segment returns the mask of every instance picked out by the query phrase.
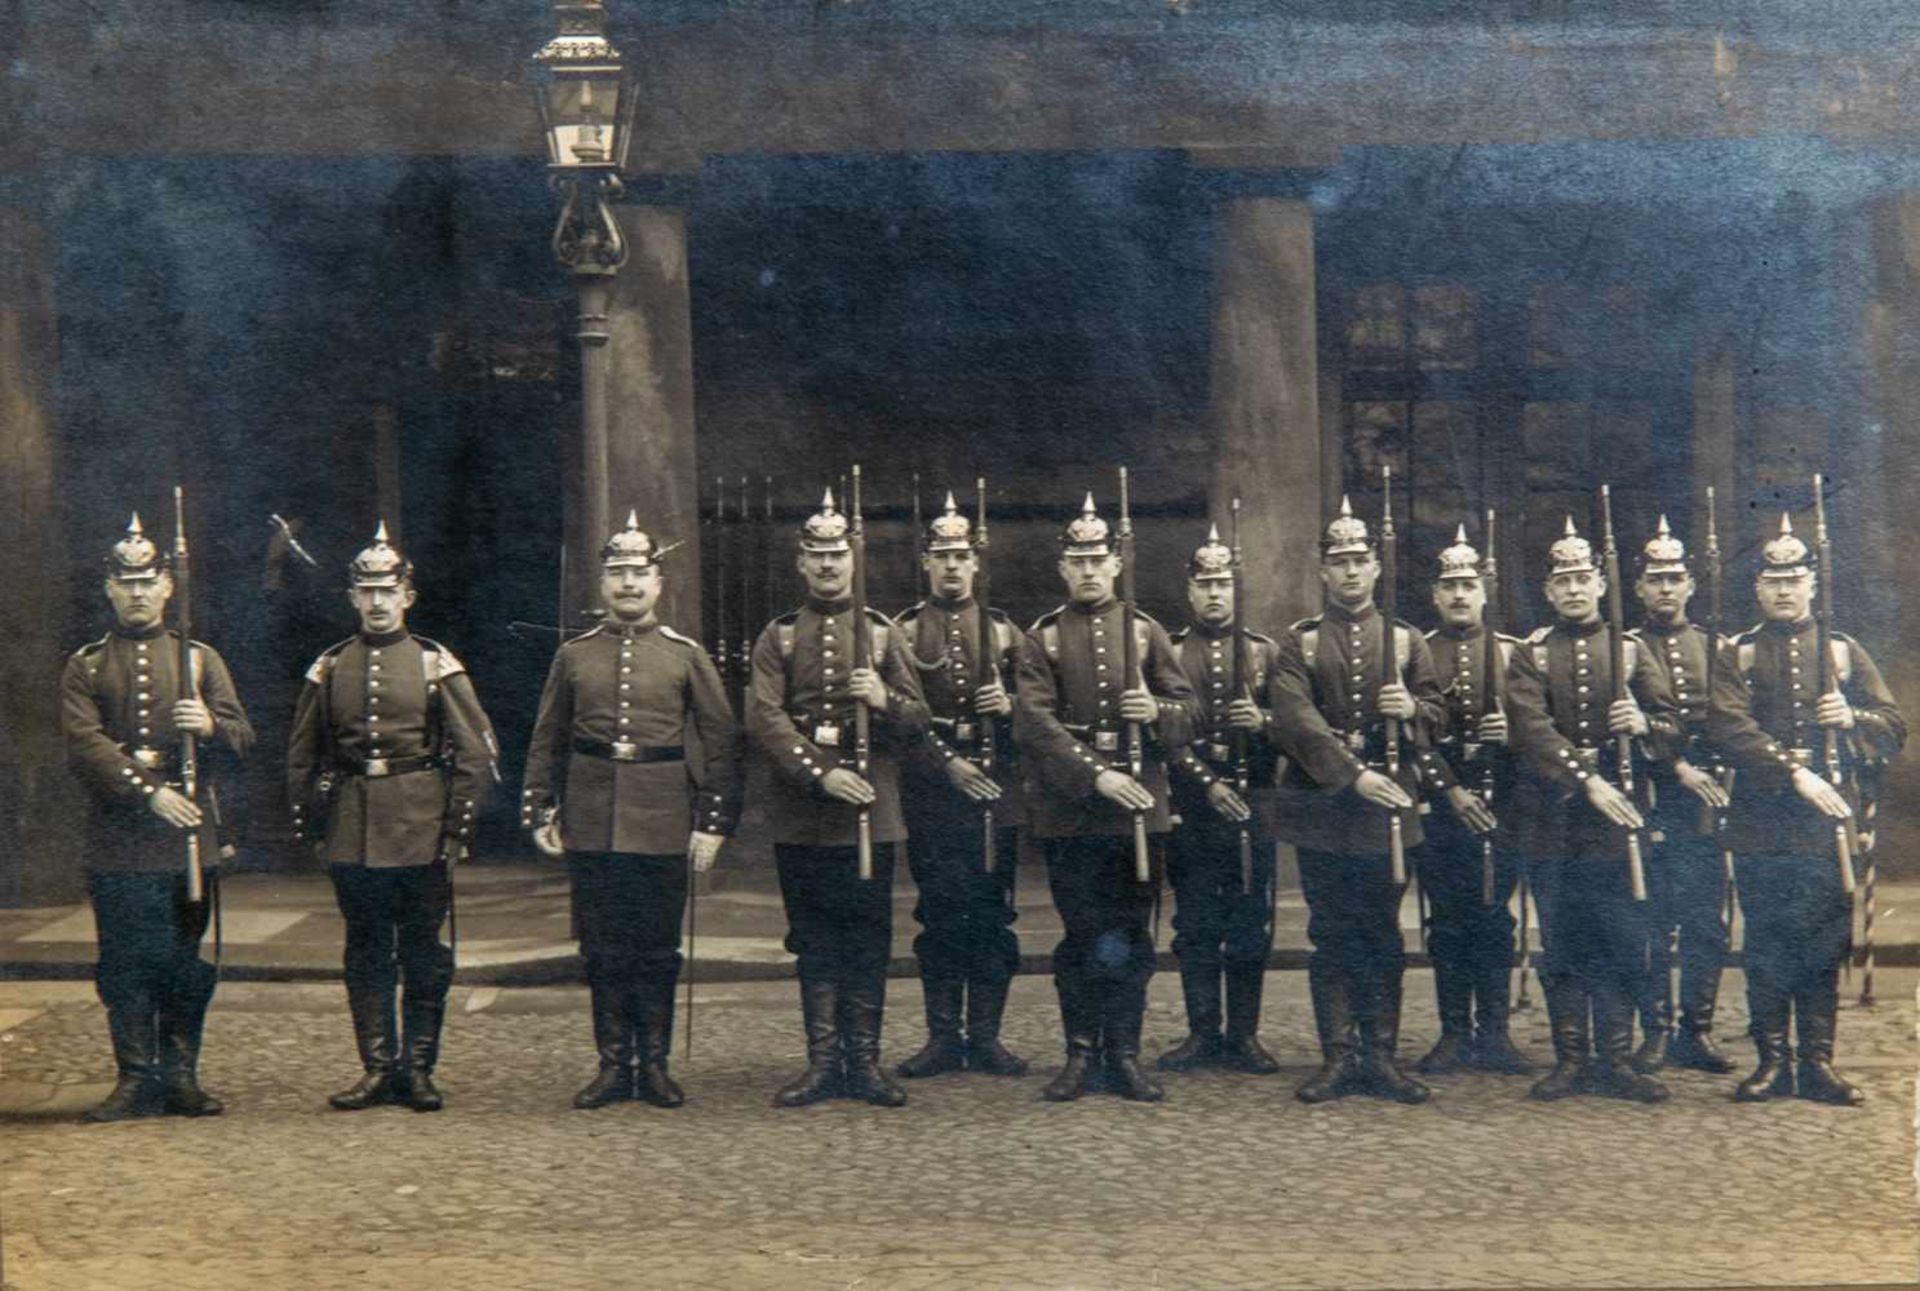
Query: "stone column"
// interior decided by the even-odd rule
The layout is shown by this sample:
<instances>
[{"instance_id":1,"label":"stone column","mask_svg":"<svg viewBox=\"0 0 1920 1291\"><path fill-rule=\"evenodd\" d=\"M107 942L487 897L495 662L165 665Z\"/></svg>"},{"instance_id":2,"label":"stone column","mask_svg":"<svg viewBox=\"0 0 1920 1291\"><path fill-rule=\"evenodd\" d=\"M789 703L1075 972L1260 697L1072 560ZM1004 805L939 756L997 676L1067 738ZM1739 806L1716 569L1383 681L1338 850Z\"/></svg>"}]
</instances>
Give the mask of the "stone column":
<instances>
[{"instance_id":1,"label":"stone column","mask_svg":"<svg viewBox=\"0 0 1920 1291\"><path fill-rule=\"evenodd\" d=\"M51 243L36 214L21 207L0 207L0 546L16 576L0 580L0 905L74 899L81 890L78 821L84 812L67 780L58 714L58 688L67 605L66 517L62 505L55 395L58 346Z\"/></svg>"},{"instance_id":2,"label":"stone column","mask_svg":"<svg viewBox=\"0 0 1920 1291\"><path fill-rule=\"evenodd\" d=\"M1214 257L1211 410L1216 445L1209 508L1224 517L1231 496L1243 498L1242 530L1248 623L1261 630L1277 631L1320 608L1316 550L1326 504L1322 494L1322 428L1320 422L1313 225L1309 204L1290 198L1231 198L1223 204Z\"/></svg>"},{"instance_id":3,"label":"stone column","mask_svg":"<svg viewBox=\"0 0 1920 1291\"><path fill-rule=\"evenodd\" d=\"M630 509L637 511L641 526L661 545L681 543L666 559L668 582L660 611L662 620L692 635L701 635L701 576L687 239L684 212L663 206L629 205L618 210L630 249L628 260L611 284L607 305L607 510L611 526L621 525Z\"/></svg>"}]
</instances>

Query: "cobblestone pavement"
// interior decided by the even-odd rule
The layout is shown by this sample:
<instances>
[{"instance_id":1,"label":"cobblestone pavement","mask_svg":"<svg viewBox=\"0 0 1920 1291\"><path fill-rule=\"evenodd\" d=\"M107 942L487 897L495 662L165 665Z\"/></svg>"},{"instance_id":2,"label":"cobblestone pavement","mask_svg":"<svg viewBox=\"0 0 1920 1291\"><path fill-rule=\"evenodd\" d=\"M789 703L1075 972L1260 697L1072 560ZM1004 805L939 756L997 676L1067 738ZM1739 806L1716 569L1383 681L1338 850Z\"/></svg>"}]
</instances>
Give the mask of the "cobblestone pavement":
<instances>
[{"instance_id":1,"label":"cobblestone pavement","mask_svg":"<svg viewBox=\"0 0 1920 1291\"><path fill-rule=\"evenodd\" d=\"M628 1104L585 1114L566 1105L592 1068L584 993L574 989L457 991L440 1074L451 1106L435 1117L386 1108L351 1116L326 1110L323 1095L352 1077L351 1039L337 986L226 986L210 1019L204 1079L230 1106L225 1118L81 1126L69 1117L104 1092L108 1053L103 1017L83 985L22 983L0 987L0 1102L14 1111L0 1136L0 1200L7 1291L334 1288L1070 1288L1610 1286L1910 1282L1916 1277L1913 971L1882 971L1879 1008L1842 1016L1843 1067L1869 1092L1865 1110L1731 1104L1732 1079L1672 1073L1673 1102L1654 1109L1586 1099L1550 1107L1524 1102L1525 1080L1477 1075L1438 1079L1436 1103L1417 1109L1360 1099L1309 1109L1289 1096L1312 1059L1303 975L1273 973L1264 1035L1290 1070L1271 1079L1213 1074L1169 1078L1169 1102L1152 1108L1101 1096L1058 1107L1037 1100L1043 1073L1059 1061L1050 985L1042 978L1017 981L1007 1039L1039 1062L1024 1081L957 1075L911 1085L912 1105L896 1112L843 1103L776 1113L767 1096L800 1063L801 1041L792 984L719 985L707 991L693 1059L675 1058L691 1102L677 1113ZM886 1042L895 1059L919 1040L918 990L896 983ZM1156 978L1147 1041L1156 1048L1180 1036L1177 980ZM1417 1053L1433 1035L1430 978L1410 974L1406 1050ZM1535 1057L1546 1054L1545 1021L1536 1008L1519 1029ZM1724 1035L1744 1027L1733 976Z\"/></svg>"}]
</instances>

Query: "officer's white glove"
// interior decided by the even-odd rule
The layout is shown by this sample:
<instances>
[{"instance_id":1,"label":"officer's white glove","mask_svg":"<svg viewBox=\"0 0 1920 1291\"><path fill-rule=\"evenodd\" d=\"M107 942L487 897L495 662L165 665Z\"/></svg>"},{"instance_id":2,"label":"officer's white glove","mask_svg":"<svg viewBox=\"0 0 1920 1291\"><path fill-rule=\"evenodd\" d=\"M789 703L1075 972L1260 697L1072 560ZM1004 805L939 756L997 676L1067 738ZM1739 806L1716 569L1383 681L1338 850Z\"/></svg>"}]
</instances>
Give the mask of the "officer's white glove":
<instances>
[{"instance_id":1,"label":"officer's white glove","mask_svg":"<svg viewBox=\"0 0 1920 1291\"><path fill-rule=\"evenodd\" d=\"M713 867L726 838L721 834L695 831L690 838L688 852L694 871L698 873L705 873Z\"/></svg>"},{"instance_id":2,"label":"officer's white glove","mask_svg":"<svg viewBox=\"0 0 1920 1291\"><path fill-rule=\"evenodd\" d=\"M564 846L556 816L532 831L532 838L537 848L545 855L552 858L560 858L564 853Z\"/></svg>"}]
</instances>

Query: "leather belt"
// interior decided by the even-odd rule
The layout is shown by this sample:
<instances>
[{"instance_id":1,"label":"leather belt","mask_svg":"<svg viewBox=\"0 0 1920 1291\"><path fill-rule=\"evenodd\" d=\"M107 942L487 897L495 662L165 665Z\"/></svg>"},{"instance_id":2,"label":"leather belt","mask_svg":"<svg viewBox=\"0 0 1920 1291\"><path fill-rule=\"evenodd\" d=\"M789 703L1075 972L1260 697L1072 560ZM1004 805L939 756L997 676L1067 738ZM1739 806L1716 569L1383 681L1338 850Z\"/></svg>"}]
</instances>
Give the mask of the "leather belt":
<instances>
[{"instance_id":1,"label":"leather belt","mask_svg":"<svg viewBox=\"0 0 1920 1291\"><path fill-rule=\"evenodd\" d=\"M436 768L441 765L439 757L429 754L399 757L356 758L350 755L336 755L335 763L343 773L370 778L382 778Z\"/></svg>"},{"instance_id":2,"label":"leather belt","mask_svg":"<svg viewBox=\"0 0 1920 1291\"><path fill-rule=\"evenodd\" d=\"M586 756L627 763L677 762L686 759L684 746L662 746L644 745L631 741L606 741L576 738L573 742L573 751Z\"/></svg>"}]
</instances>

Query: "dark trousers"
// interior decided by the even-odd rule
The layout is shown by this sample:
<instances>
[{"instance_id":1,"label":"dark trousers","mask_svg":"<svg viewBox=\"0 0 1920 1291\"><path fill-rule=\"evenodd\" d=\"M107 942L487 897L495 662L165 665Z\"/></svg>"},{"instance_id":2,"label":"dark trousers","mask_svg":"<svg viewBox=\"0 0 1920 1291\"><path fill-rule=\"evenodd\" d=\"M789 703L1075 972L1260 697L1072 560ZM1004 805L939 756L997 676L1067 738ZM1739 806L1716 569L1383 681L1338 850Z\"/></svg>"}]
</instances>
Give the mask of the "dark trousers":
<instances>
[{"instance_id":1,"label":"dark trousers","mask_svg":"<svg viewBox=\"0 0 1920 1291\"><path fill-rule=\"evenodd\" d=\"M1183 972L1216 972L1233 965L1266 965L1272 942L1272 904L1275 869L1273 841L1253 829L1251 884L1243 890L1239 826L1218 816L1210 807L1202 807L1187 816L1170 837L1167 872L1176 900L1173 947Z\"/></svg>"},{"instance_id":2,"label":"dark trousers","mask_svg":"<svg viewBox=\"0 0 1920 1291\"><path fill-rule=\"evenodd\" d=\"M347 991L390 997L397 984L403 983L406 1003L430 1005L444 1000L451 984L454 966L452 948L439 936L453 900L448 867L437 862L429 865L391 868L336 864L328 867L338 906L346 922L344 968Z\"/></svg>"},{"instance_id":3,"label":"dark trousers","mask_svg":"<svg viewBox=\"0 0 1920 1291\"><path fill-rule=\"evenodd\" d=\"M860 880L856 847L821 847L775 844L776 867L789 927L784 946L797 957L800 979L830 981L847 987L884 978L891 954L894 845L877 843L872 848L872 878Z\"/></svg>"},{"instance_id":4,"label":"dark trousers","mask_svg":"<svg viewBox=\"0 0 1920 1291\"><path fill-rule=\"evenodd\" d=\"M1132 837L1088 836L1046 839L1044 843L1050 891L1066 933L1053 954L1054 975L1068 1038L1091 1036L1100 1029L1102 1015L1114 1002L1142 999L1155 967L1150 925L1159 875L1142 884L1136 878Z\"/></svg>"},{"instance_id":5,"label":"dark trousers","mask_svg":"<svg viewBox=\"0 0 1920 1291\"><path fill-rule=\"evenodd\" d=\"M203 1014L215 986L215 969L199 957L199 947L209 921L210 902L189 903L184 873L94 871L88 874L88 890L96 922L98 946L96 990L104 1005L142 1018L169 1012L195 1017Z\"/></svg>"},{"instance_id":6,"label":"dark trousers","mask_svg":"<svg viewBox=\"0 0 1920 1291\"><path fill-rule=\"evenodd\" d=\"M1310 968L1332 970L1352 980L1382 973L1397 980L1404 970L1405 954L1397 915L1405 885L1393 884L1390 858L1385 855L1349 855L1304 849L1297 851L1302 887L1309 911L1308 935L1313 948Z\"/></svg>"},{"instance_id":7,"label":"dark trousers","mask_svg":"<svg viewBox=\"0 0 1920 1291\"><path fill-rule=\"evenodd\" d=\"M1504 1023L1514 951L1515 920L1510 907L1521 869L1520 859L1504 847L1494 847L1492 901L1485 901L1483 840L1446 811L1437 809L1422 823L1425 836L1415 862L1430 907L1428 950L1436 977L1443 1029L1456 1030L1469 1025L1476 1009L1482 1028L1496 1028Z\"/></svg>"},{"instance_id":8,"label":"dark trousers","mask_svg":"<svg viewBox=\"0 0 1920 1291\"><path fill-rule=\"evenodd\" d=\"M1641 1010L1644 1025L1671 1028L1673 1020L1668 991L1669 943L1677 929L1683 1022L1699 1030L1709 1017L1728 947L1729 932L1725 919L1725 874L1717 838L1693 833L1689 825L1668 829L1665 840L1653 849L1647 866L1649 932L1647 994ZM1705 1020L1695 1016L1703 999L1709 1014Z\"/></svg>"},{"instance_id":9,"label":"dark trousers","mask_svg":"<svg viewBox=\"0 0 1920 1291\"><path fill-rule=\"evenodd\" d=\"M1809 989L1839 969L1851 941L1852 906L1840 883L1836 861L1831 854L1737 856L1736 868L1739 902L1746 925L1744 959L1750 990L1757 984L1789 994Z\"/></svg>"},{"instance_id":10,"label":"dark trousers","mask_svg":"<svg viewBox=\"0 0 1920 1291\"><path fill-rule=\"evenodd\" d=\"M990 981L1011 977L1019 969L1018 941L1011 928L1017 916L1014 894L1018 862L1017 834L1014 829L995 829L995 869L989 874L984 864L982 826L978 813L969 813L971 820L950 820L951 828L916 832L909 841L908 858L919 896L913 913L922 928L913 945L923 973L928 979Z\"/></svg>"},{"instance_id":11,"label":"dark trousers","mask_svg":"<svg viewBox=\"0 0 1920 1291\"><path fill-rule=\"evenodd\" d=\"M1538 858L1528 863L1534 898L1541 912L1542 957L1540 971L1544 988L1558 985L1588 994L1611 992L1629 1004L1640 998L1646 971L1646 943L1650 917L1647 903L1632 900L1624 849L1620 857Z\"/></svg>"},{"instance_id":12,"label":"dark trousers","mask_svg":"<svg viewBox=\"0 0 1920 1291\"><path fill-rule=\"evenodd\" d=\"M628 983L665 973L676 975L681 961L681 926L688 894L688 860L681 854L568 853L575 925L591 983Z\"/></svg>"}]
</instances>

